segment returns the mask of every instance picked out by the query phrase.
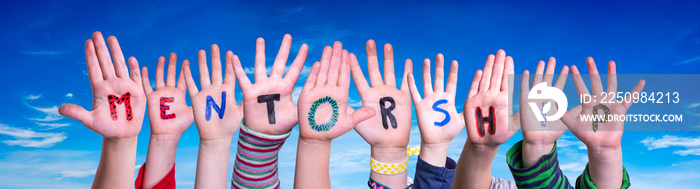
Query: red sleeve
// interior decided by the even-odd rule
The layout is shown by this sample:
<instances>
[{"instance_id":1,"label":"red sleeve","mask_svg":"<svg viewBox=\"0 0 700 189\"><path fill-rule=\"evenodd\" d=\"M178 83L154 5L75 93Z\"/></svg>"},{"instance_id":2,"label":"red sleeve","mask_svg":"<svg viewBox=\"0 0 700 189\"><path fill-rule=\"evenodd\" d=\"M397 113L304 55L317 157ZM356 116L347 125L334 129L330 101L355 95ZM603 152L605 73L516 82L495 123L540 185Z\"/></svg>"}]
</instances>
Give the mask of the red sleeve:
<instances>
[{"instance_id":1,"label":"red sleeve","mask_svg":"<svg viewBox=\"0 0 700 189\"><path fill-rule=\"evenodd\" d=\"M176 188L175 175L175 165L173 165L173 168L153 187L153 189L174 189ZM140 168L138 174L138 175L135 181L135 189L141 189L142 187L144 171L145 171L145 162Z\"/></svg>"}]
</instances>

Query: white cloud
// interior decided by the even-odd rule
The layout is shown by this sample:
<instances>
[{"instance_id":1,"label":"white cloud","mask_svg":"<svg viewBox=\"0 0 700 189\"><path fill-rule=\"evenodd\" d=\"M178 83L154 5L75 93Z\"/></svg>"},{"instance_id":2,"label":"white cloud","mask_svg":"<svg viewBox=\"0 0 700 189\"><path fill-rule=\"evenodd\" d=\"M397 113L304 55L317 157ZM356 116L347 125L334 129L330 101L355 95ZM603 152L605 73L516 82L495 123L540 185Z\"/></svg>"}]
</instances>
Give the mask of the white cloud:
<instances>
[{"instance_id":1,"label":"white cloud","mask_svg":"<svg viewBox=\"0 0 700 189\"><path fill-rule=\"evenodd\" d=\"M79 171L71 170L67 171L63 171L57 172L62 175L60 176L63 177L80 178L90 176L95 174L96 170L97 169L93 169L91 170Z\"/></svg>"},{"instance_id":2,"label":"white cloud","mask_svg":"<svg viewBox=\"0 0 700 189\"><path fill-rule=\"evenodd\" d=\"M348 105L351 107L356 108L361 108L362 106L362 101L360 100L351 99L348 101Z\"/></svg>"},{"instance_id":3,"label":"white cloud","mask_svg":"<svg viewBox=\"0 0 700 189\"><path fill-rule=\"evenodd\" d=\"M65 53L65 52L60 51L48 50L43 50L39 51L36 51L24 52L21 54L34 55L57 55Z\"/></svg>"},{"instance_id":4,"label":"white cloud","mask_svg":"<svg viewBox=\"0 0 700 189\"><path fill-rule=\"evenodd\" d=\"M586 165L586 162L572 162L574 163L570 163L560 164L560 169L564 171L567 171L580 172L584 170Z\"/></svg>"},{"instance_id":5,"label":"white cloud","mask_svg":"<svg viewBox=\"0 0 700 189\"><path fill-rule=\"evenodd\" d=\"M31 108L46 114L47 115L43 118L29 118L30 120L41 121L46 121L46 122L59 120L63 118L58 112L58 107L56 106L45 108L30 106L29 107Z\"/></svg>"},{"instance_id":6,"label":"white cloud","mask_svg":"<svg viewBox=\"0 0 700 189\"><path fill-rule=\"evenodd\" d=\"M695 56L697 57L694 57L690 59L674 64L674 66L689 64L693 62L700 61L700 56Z\"/></svg>"},{"instance_id":7,"label":"white cloud","mask_svg":"<svg viewBox=\"0 0 700 189\"><path fill-rule=\"evenodd\" d=\"M25 96L25 99L29 100L33 100L41 98L42 95L40 94L38 95L29 95Z\"/></svg>"},{"instance_id":8,"label":"white cloud","mask_svg":"<svg viewBox=\"0 0 700 189\"><path fill-rule=\"evenodd\" d=\"M569 136L563 135L557 141L557 147L559 148L570 147L576 147L581 150L585 150L587 149L586 145L579 140L568 140L566 139L571 137Z\"/></svg>"},{"instance_id":9,"label":"white cloud","mask_svg":"<svg viewBox=\"0 0 700 189\"><path fill-rule=\"evenodd\" d=\"M36 124L39 126L43 126L48 127L45 129L54 129L62 127L70 126L70 124L68 123L47 123L37 122Z\"/></svg>"},{"instance_id":10,"label":"white cloud","mask_svg":"<svg viewBox=\"0 0 700 189\"><path fill-rule=\"evenodd\" d=\"M292 99L294 104L297 105L298 99L303 88L302 86L295 86L292 93Z\"/></svg>"},{"instance_id":11,"label":"white cloud","mask_svg":"<svg viewBox=\"0 0 700 189\"><path fill-rule=\"evenodd\" d=\"M67 137L65 133L45 133L11 127L0 123L0 134L11 136L15 138L15 140L7 140L1 141L10 146L14 146L16 145L26 147L40 147L45 148L53 146L58 143L66 139Z\"/></svg>"},{"instance_id":12,"label":"white cloud","mask_svg":"<svg viewBox=\"0 0 700 189\"><path fill-rule=\"evenodd\" d=\"M683 150L674 151L674 154L677 154L683 156L691 155L695 155L700 156L700 148L691 148L693 149Z\"/></svg>"},{"instance_id":13,"label":"white cloud","mask_svg":"<svg viewBox=\"0 0 700 189\"><path fill-rule=\"evenodd\" d=\"M700 137L680 137L668 135L666 135L659 139L657 139L652 137L648 137L640 142L645 145L650 150L661 148L667 148L672 146L689 147L700 147Z\"/></svg>"},{"instance_id":14,"label":"white cloud","mask_svg":"<svg viewBox=\"0 0 700 189\"><path fill-rule=\"evenodd\" d=\"M64 96L67 98L72 98L73 96L73 94L72 93L68 93Z\"/></svg>"}]
</instances>

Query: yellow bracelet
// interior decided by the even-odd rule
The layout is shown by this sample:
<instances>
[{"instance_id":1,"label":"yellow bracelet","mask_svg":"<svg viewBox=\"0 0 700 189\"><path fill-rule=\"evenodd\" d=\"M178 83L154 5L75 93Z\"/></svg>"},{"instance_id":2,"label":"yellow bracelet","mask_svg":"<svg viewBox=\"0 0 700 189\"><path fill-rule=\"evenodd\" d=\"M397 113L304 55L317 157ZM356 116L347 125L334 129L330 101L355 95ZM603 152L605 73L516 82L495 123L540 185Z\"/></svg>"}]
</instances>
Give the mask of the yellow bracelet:
<instances>
[{"instance_id":1,"label":"yellow bracelet","mask_svg":"<svg viewBox=\"0 0 700 189\"><path fill-rule=\"evenodd\" d=\"M401 163L396 163L392 164L388 163L383 163L373 159L374 158L370 158L370 162L371 170L377 173L382 174L399 174L405 171L406 171L408 164L409 159L408 158L412 155L416 155L420 153L420 148L418 147L414 147L416 148L408 148L407 150L407 159Z\"/></svg>"}]
</instances>

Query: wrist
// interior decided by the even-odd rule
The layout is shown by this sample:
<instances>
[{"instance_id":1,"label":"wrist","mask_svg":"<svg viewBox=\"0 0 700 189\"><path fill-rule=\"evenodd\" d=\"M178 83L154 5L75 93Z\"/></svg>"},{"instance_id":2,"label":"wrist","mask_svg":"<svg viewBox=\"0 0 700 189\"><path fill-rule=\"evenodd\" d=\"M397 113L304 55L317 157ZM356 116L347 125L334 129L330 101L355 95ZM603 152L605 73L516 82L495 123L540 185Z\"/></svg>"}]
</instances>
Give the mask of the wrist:
<instances>
[{"instance_id":1,"label":"wrist","mask_svg":"<svg viewBox=\"0 0 700 189\"><path fill-rule=\"evenodd\" d=\"M134 137L120 138L103 138L103 143L106 145L110 145L115 146L113 145L124 146L136 145L137 143L137 139L138 139L135 135Z\"/></svg>"},{"instance_id":2,"label":"wrist","mask_svg":"<svg viewBox=\"0 0 700 189\"><path fill-rule=\"evenodd\" d=\"M226 137L228 138L216 139L211 139L203 140L205 139L200 140L200 146L209 147L218 147L222 146L226 147L230 147L232 139L232 137Z\"/></svg>"},{"instance_id":3,"label":"wrist","mask_svg":"<svg viewBox=\"0 0 700 189\"><path fill-rule=\"evenodd\" d=\"M331 141L329 140L324 140L312 139L301 136L299 138L299 143L302 143L309 146L329 146L331 145Z\"/></svg>"},{"instance_id":4,"label":"wrist","mask_svg":"<svg viewBox=\"0 0 700 189\"><path fill-rule=\"evenodd\" d=\"M500 145L494 145L496 146L481 144L477 144L467 140L467 142L465 144L465 148L466 148L472 153L478 155L485 154L483 155L490 154L495 154L497 151Z\"/></svg>"},{"instance_id":5,"label":"wrist","mask_svg":"<svg viewBox=\"0 0 700 189\"><path fill-rule=\"evenodd\" d=\"M530 167L534 165L539 161L541 157L551 152L552 152L555 147L555 143L546 143L532 142L526 141L524 140L522 144L522 158L524 165L524 167Z\"/></svg>"},{"instance_id":6,"label":"wrist","mask_svg":"<svg viewBox=\"0 0 700 189\"><path fill-rule=\"evenodd\" d=\"M588 153L589 159L602 161L613 160L621 159L622 154L622 150L620 145L616 146L608 146L604 147L598 146L597 147L591 146L588 147Z\"/></svg>"},{"instance_id":7,"label":"wrist","mask_svg":"<svg viewBox=\"0 0 700 189\"><path fill-rule=\"evenodd\" d=\"M384 163L400 163L406 160L408 156L407 155L407 148L405 147L371 147L371 158Z\"/></svg>"},{"instance_id":8,"label":"wrist","mask_svg":"<svg viewBox=\"0 0 700 189\"><path fill-rule=\"evenodd\" d=\"M449 148L449 142L447 143L439 143L431 144L421 143L421 152L419 156L422 160L434 166L439 167L444 167L446 163L447 152Z\"/></svg>"}]
</instances>

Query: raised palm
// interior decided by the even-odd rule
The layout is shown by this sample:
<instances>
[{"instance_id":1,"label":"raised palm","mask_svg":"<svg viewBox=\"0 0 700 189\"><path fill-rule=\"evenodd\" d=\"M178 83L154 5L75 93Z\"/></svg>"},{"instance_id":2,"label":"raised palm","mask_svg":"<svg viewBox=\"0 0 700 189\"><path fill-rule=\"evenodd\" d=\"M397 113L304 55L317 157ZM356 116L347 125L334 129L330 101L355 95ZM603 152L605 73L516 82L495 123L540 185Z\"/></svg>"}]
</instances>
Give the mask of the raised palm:
<instances>
[{"instance_id":1,"label":"raised palm","mask_svg":"<svg viewBox=\"0 0 700 189\"><path fill-rule=\"evenodd\" d=\"M209 72L206 61L206 54L204 50L200 50L198 54L199 64L201 91L199 91L192 77L189 67L189 63L186 59L184 63L185 78L192 103L194 116L201 140L205 141L210 140L230 139L237 131L243 117L243 112L241 106L236 103L235 96L235 78L232 66L233 59L237 59L230 50L226 55L226 71L225 78L222 79L222 73L219 49L215 44L211 46L212 68L211 81L209 77Z\"/></svg>"},{"instance_id":2,"label":"raised palm","mask_svg":"<svg viewBox=\"0 0 700 189\"><path fill-rule=\"evenodd\" d=\"M320 62L316 62L313 66L298 100L298 104L300 132L301 137L308 139L327 141L334 139L344 134L361 122L374 115L374 110L369 107L364 107L354 112L349 112L347 103L350 80L350 69L349 62L356 62L357 60L355 56L342 49L342 44L339 42L335 42L334 47L325 47Z\"/></svg>"},{"instance_id":3,"label":"raised palm","mask_svg":"<svg viewBox=\"0 0 700 189\"><path fill-rule=\"evenodd\" d=\"M155 79L156 91L153 90L149 80L147 67L143 67L142 79L145 93L147 97L149 119L152 135L165 135L180 136L193 123L194 119L192 111L192 107L189 107L186 102L186 92L187 88L185 82L184 72L181 71L176 83L175 77L177 68L177 58L175 53L171 53L168 64L167 81L164 81L164 67L165 57L160 57L158 61Z\"/></svg>"},{"instance_id":4,"label":"raised palm","mask_svg":"<svg viewBox=\"0 0 700 189\"><path fill-rule=\"evenodd\" d=\"M240 84L243 96L244 114L246 126L256 131L267 134L277 135L287 132L298 123L297 108L293 103L292 98L292 93L306 58L308 51L306 44L302 45L295 59L285 77L283 76L292 41L291 35L285 35L269 76L267 76L265 64L265 50L264 41L261 37L257 41L255 64L255 84L251 83L237 58L234 60L234 70ZM272 109L268 108L268 103L273 103Z\"/></svg>"},{"instance_id":5,"label":"raised palm","mask_svg":"<svg viewBox=\"0 0 700 189\"><path fill-rule=\"evenodd\" d=\"M464 127L464 121L461 113L456 112L455 100L458 74L458 65L457 61L452 61L446 90L444 86L444 58L442 54L438 54L436 58L435 79L435 87L434 91L431 82L430 66L430 59L425 59L423 65L423 82L424 98L421 99L420 94L416 86L413 74L409 74L409 84L415 105L418 124L420 130L422 143L429 144L444 144L448 145Z\"/></svg>"},{"instance_id":6,"label":"raised palm","mask_svg":"<svg viewBox=\"0 0 700 189\"><path fill-rule=\"evenodd\" d=\"M401 147L405 148L408 144L411 126L411 114L412 104L406 79L412 68L411 62L407 62L403 76L401 90L397 89L396 85L394 69L393 50L391 44L386 44L384 48L384 71L385 81L383 81L379 70L376 46L374 40L369 40L366 45L369 76L370 76L371 88L368 84L357 61L351 62L352 74L364 107L369 107L375 110L376 114L372 117L358 124L355 129L371 146L378 147ZM385 115L381 113L382 108L389 112Z\"/></svg>"},{"instance_id":7,"label":"raised palm","mask_svg":"<svg viewBox=\"0 0 700 189\"><path fill-rule=\"evenodd\" d=\"M129 58L130 69L128 68L116 37L112 36L108 38L109 45L111 50L111 56L101 32L96 32L92 35L92 39L88 39L85 44L85 51L87 66L93 93L93 110L89 111L75 104L64 104L59 109L59 114L78 120L90 129L106 138L127 138L136 137L140 131L145 111L146 100L141 82L138 63L134 57ZM113 98L111 105L110 103L110 96Z\"/></svg>"},{"instance_id":8,"label":"raised palm","mask_svg":"<svg viewBox=\"0 0 700 189\"><path fill-rule=\"evenodd\" d=\"M494 147L504 143L510 139L519 129L518 118L514 116L510 107L513 87L511 83L509 75L513 75L514 69L513 61L510 56L506 57L504 50L499 50L496 56L489 55L485 64L483 72L479 69L476 73L469 92L468 97L464 105L464 111L463 115L465 120L469 141L476 145L482 145ZM480 111L483 124L479 125L477 118L477 109L482 110ZM491 125L488 121L489 118L495 124Z\"/></svg>"},{"instance_id":9,"label":"raised palm","mask_svg":"<svg viewBox=\"0 0 700 189\"><path fill-rule=\"evenodd\" d=\"M561 119L576 137L588 146L603 147L619 147L624 127L624 121L606 120L597 121L597 129L594 129L594 123L591 119L583 120L583 116L590 116L595 115L604 116L611 115L624 116L626 112L636 99L634 95L629 94L631 98L626 97L623 99L632 99L619 101L615 96L610 96L610 94L617 94L617 85L616 66L614 61L608 62L608 83L607 92L603 91L602 83L594 59L590 57L586 60L589 71L593 94L590 94L576 66L572 66L571 70L579 97L582 95L588 95L593 96L591 101L577 106L567 112ZM641 92L645 84L645 80L640 80L631 92L632 94ZM609 101L610 98L617 99L613 101ZM606 107L610 113L605 113ZM608 94L607 98L603 93Z\"/></svg>"},{"instance_id":10,"label":"raised palm","mask_svg":"<svg viewBox=\"0 0 700 189\"><path fill-rule=\"evenodd\" d=\"M550 116L556 113L559 107L565 109L568 107L560 107L550 100L528 99L528 94L530 93L529 78L529 72L526 70L523 75L521 86L520 101L519 106L520 120L524 141L531 143L544 144L553 144L568 128L562 123L561 119L540 121L536 118L536 113L542 112L541 116L544 118L546 114ZM551 87L553 83L553 79L556 65L556 60L551 56L545 72L545 65L544 61L539 61L533 81L533 86L544 83L544 86ZM568 66L564 66L561 71L556 83L554 86L560 90L563 90L569 70ZM533 111L529 103L533 103L537 105L538 112Z\"/></svg>"}]
</instances>

